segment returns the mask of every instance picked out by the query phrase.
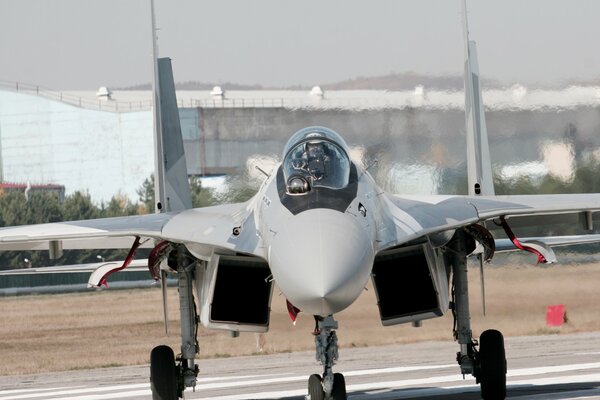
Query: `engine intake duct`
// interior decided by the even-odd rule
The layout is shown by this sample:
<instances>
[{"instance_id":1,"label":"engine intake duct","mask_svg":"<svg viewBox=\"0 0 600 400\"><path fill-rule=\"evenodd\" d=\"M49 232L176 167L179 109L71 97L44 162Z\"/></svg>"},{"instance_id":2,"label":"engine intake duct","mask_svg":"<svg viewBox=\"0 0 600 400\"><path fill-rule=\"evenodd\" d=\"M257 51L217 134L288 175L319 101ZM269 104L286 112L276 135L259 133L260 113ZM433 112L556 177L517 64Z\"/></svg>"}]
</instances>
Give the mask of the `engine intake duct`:
<instances>
[{"instance_id":1,"label":"engine intake duct","mask_svg":"<svg viewBox=\"0 0 600 400\"><path fill-rule=\"evenodd\" d=\"M270 306L273 284L270 278L271 273L266 261L254 257L214 255L204 268L198 268L197 280L201 311L200 313L201 323L208 328L250 332L267 332L270 319Z\"/></svg>"},{"instance_id":2,"label":"engine intake duct","mask_svg":"<svg viewBox=\"0 0 600 400\"><path fill-rule=\"evenodd\" d=\"M399 248L384 252L376 257L372 274L372 279L377 297L381 321L384 326L410 322L442 316L448 307L448 280L443 263L438 261L437 253L428 245L424 244L407 247Z\"/></svg>"}]
</instances>

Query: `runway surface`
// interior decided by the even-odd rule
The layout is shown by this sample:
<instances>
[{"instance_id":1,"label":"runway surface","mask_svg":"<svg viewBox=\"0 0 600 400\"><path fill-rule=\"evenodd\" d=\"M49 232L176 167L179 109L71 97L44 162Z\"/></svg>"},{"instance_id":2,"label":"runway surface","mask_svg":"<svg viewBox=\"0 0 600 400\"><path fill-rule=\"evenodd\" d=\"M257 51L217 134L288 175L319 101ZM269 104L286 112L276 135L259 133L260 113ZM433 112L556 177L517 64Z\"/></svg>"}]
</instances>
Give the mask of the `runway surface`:
<instances>
[{"instance_id":1,"label":"runway surface","mask_svg":"<svg viewBox=\"0 0 600 400\"><path fill-rule=\"evenodd\" d=\"M347 382L348 396L350 400L443 399L479 399L479 388L471 377L463 379L454 360L458 345L452 342L426 342L417 344L364 348L340 349L340 359L334 371L344 373ZM507 338L506 345L509 371L508 376L508 399L600 399L600 333L578 334ZM186 399L234 400L241 399L304 399L309 374L321 372L312 352L297 353L204 360L200 360L200 377L195 393L187 390ZM103 399L151 399L148 366L138 367L127 367L10 377L0 377L0 400L35 399L39 400L60 399L98 400Z\"/></svg>"}]
</instances>

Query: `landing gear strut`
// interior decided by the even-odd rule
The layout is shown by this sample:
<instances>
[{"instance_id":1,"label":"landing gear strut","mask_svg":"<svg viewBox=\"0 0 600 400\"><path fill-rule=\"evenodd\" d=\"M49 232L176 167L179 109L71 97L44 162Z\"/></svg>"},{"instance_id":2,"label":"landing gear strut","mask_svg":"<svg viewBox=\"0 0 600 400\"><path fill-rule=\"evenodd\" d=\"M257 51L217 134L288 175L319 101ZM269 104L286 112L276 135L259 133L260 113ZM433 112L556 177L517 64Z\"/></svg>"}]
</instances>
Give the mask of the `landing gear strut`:
<instances>
[{"instance_id":1,"label":"landing gear strut","mask_svg":"<svg viewBox=\"0 0 600 400\"><path fill-rule=\"evenodd\" d=\"M462 375L469 374L475 376L477 383L481 383L481 392L483 400L503 400L506 396L506 376L507 368L503 335L497 330L486 330L480 335L480 344L474 339L471 331L468 292L467 264L466 259L468 253L467 249L469 237L462 231L457 231L455 236L449 245L448 260L452 266L453 285L452 296L452 310L454 318L454 336L460 346L460 350L457 354L457 361L460 366Z\"/></svg>"},{"instance_id":2,"label":"landing gear strut","mask_svg":"<svg viewBox=\"0 0 600 400\"><path fill-rule=\"evenodd\" d=\"M316 325L314 333L315 337L316 353L316 358L323 366L324 371L322 377L317 374L310 375L308 382L308 392L310 400L346 400L346 388L344 376L340 373L333 373L333 366L338 358L338 350L336 330L338 327L337 321L331 316L324 317L315 316Z\"/></svg>"},{"instance_id":3,"label":"landing gear strut","mask_svg":"<svg viewBox=\"0 0 600 400\"><path fill-rule=\"evenodd\" d=\"M181 335L182 342L181 353L176 360L172 349L167 346L158 346L151 351L151 385L153 400L176 400L182 397L184 389L188 387L195 387L197 375L199 371L194 359L199 350L197 339L198 318L193 293L193 278L196 265L196 261L191 261L186 255L185 249L180 246L171 252L169 256L169 266L177 271L180 307ZM167 284L163 280L162 284Z\"/></svg>"}]
</instances>

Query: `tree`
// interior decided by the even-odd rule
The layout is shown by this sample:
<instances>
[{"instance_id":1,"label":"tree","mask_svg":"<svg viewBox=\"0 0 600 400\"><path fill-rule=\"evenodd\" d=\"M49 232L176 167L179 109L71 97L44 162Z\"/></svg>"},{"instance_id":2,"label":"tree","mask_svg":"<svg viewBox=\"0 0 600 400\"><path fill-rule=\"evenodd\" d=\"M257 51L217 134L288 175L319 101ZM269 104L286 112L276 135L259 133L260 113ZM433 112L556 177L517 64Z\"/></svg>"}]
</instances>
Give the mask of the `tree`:
<instances>
[{"instance_id":1,"label":"tree","mask_svg":"<svg viewBox=\"0 0 600 400\"><path fill-rule=\"evenodd\" d=\"M59 222L63 220L62 208L57 194L49 192L34 192L29 194L29 200L27 200L23 192L16 191L12 191L3 194L0 198L0 221L3 226L8 226L45 223L50 222ZM9 251L0 253L0 268L22 268L30 266L44 266L53 264L49 259L47 252L32 251L28 252ZM30 264L25 263L25 259L29 260Z\"/></svg>"},{"instance_id":2,"label":"tree","mask_svg":"<svg viewBox=\"0 0 600 400\"><path fill-rule=\"evenodd\" d=\"M77 191L71 195L67 196L62 204L63 212L63 221L69 221L98 218L100 213L98 207L95 206L92 201L89 193L84 193Z\"/></svg>"},{"instance_id":3,"label":"tree","mask_svg":"<svg viewBox=\"0 0 600 400\"><path fill-rule=\"evenodd\" d=\"M107 205L102 204L100 211L100 217L105 218L110 217L114 217L135 215L139 214L139 208L138 204L132 203L126 195L119 193L111 198Z\"/></svg>"},{"instance_id":4,"label":"tree","mask_svg":"<svg viewBox=\"0 0 600 400\"><path fill-rule=\"evenodd\" d=\"M137 193L142 206L142 210L141 214L145 214L154 213L155 209L155 202L154 200L155 196L154 189L154 174L151 174L150 177L145 179L141 187L137 189L136 193Z\"/></svg>"},{"instance_id":5,"label":"tree","mask_svg":"<svg viewBox=\"0 0 600 400\"><path fill-rule=\"evenodd\" d=\"M201 180L197 177L190 177L189 181L190 185L190 189L192 201L192 206L196 208L210 206L215 205L220 203L219 198L215 194L214 190L209 188L203 188L201 184Z\"/></svg>"}]
</instances>

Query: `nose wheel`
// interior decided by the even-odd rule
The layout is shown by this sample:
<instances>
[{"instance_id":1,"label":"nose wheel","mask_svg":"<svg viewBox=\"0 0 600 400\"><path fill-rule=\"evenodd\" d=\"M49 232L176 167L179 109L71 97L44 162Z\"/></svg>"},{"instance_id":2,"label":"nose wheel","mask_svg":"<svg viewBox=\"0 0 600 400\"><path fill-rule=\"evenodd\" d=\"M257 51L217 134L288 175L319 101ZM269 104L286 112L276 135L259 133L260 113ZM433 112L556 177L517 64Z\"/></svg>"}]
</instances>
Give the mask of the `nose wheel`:
<instances>
[{"instance_id":1,"label":"nose wheel","mask_svg":"<svg viewBox=\"0 0 600 400\"><path fill-rule=\"evenodd\" d=\"M314 374L309 377L308 384L308 388L309 400L325 400L325 394L323 389L321 376L317 374Z\"/></svg>"},{"instance_id":2,"label":"nose wheel","mask_svg":"<svg viewBox=\"0 0 600 400\"><path fill-rule=\"evenodd\" d=\"M332 391L329 397L325 393L321 376L317 374L314 374L309 377L308 384L309 400L345 400L347 399L345 379L342 373L335 373L334 375Z\"/></svg>"},{"instance_id":3,"label":"nose wheel","mask_svg":"<svg viewBox=\"0 0 600 400\"><path fill-rule=\"evenodd\" d=\"M334 373L334 381L332 393L332 400L346 400L347 397L345 379L342 373Z\"/></svg>"}]
</instances>

